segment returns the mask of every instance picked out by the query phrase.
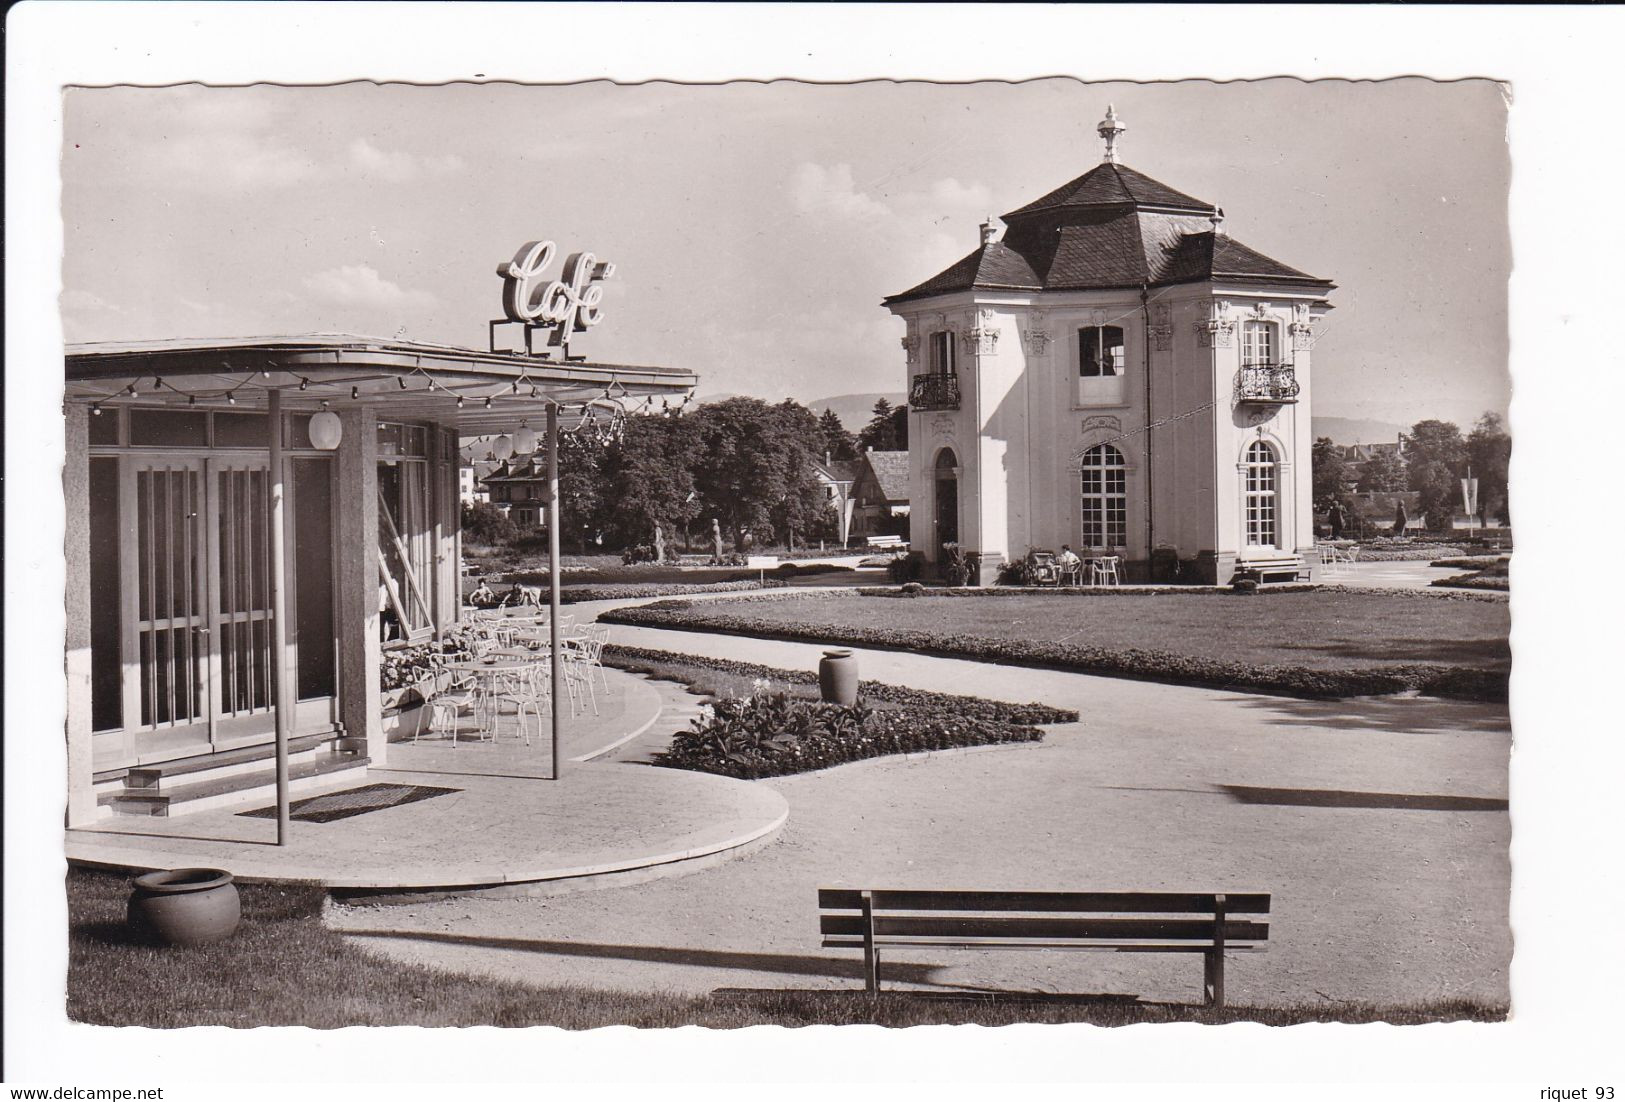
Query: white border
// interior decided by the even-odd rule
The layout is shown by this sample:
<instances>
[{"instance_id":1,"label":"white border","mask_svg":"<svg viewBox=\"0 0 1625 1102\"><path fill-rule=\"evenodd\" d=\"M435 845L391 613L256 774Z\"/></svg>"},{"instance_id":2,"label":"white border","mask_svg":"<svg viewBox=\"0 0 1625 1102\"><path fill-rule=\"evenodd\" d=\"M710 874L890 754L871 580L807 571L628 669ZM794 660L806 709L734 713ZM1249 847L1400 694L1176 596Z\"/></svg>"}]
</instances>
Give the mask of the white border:
<instances>
[{"instance_id":1,"label":"white border","mask_svg":"<svg viewBox=\"0 0 1625 1102\"><path fill-rule=\"evenodd\" d=\"M14 1082L139 1085L137 1081L394 1081L391 1096L427 1097L434 1082L530 1080L917 1080L945 1084L1047 1080L1268 1083L1267 1096L1311 1093L1291 1084L1400 1083L1399 1097L1539 1098L1539 1087L1610 1083L1625 1092L1616 1046L1622 985L1619 713L1607 698L1618 679L1620 510L1613 504L1621 389L1617 338L1603 324L1625 299L1614 196L1625 176L1617 63L1625 13L1611 8L1003 7L34 3L8 12L7 130L6 707L6 1057ZM949 79L1075 75L1087 78L1493 76L1512 85L1514 472L1517 513L1514 828L1515 1021L1499 1027L1190 1027L743 1031L739 1033L353 1030L340 1032L99 1030L62 1024L60 863L61 502L60 333L55 306L61 238L57 176L61 83L332 82L355 78L575 80L611 74L622 80L803 77L826 81L897 76ZM1370 1088L1314 1089L1316 1096L1367 1097Z\"/></svg>"}]
</instances>

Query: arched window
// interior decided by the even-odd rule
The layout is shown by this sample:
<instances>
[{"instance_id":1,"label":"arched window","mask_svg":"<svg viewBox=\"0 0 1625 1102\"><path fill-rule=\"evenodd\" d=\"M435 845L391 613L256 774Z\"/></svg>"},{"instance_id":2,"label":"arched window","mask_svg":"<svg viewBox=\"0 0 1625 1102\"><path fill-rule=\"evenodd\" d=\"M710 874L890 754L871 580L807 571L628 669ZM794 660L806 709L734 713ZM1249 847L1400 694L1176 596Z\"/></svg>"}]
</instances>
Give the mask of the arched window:
<instances>
[{"instance_id":1,"label":"arched window","mask_svg":"<svg viewBox=\"0 0 1625 1102\"><path fill-rule=\"evenodd\" d=\"M1252 443L1246 452L1244 491L1246 531L1246 541L1249 546L1273 548L1277 546L1278 530L1278 474L1276 453L1268 443L1261 440Z\"/></svg>"},{"instance_id":2,"label":"arched window","mask_svg":"<svg viewBox=\"0 0 1625 1102\"><path fill-rule=\"evenodd\" d=\"M1122 453L1111 444L1099 444L1084 453L1081 468L1081 491L1082 545L1095 548L1118 548L1126 545L1126 470Z\"/></svg>"}]
</instances>

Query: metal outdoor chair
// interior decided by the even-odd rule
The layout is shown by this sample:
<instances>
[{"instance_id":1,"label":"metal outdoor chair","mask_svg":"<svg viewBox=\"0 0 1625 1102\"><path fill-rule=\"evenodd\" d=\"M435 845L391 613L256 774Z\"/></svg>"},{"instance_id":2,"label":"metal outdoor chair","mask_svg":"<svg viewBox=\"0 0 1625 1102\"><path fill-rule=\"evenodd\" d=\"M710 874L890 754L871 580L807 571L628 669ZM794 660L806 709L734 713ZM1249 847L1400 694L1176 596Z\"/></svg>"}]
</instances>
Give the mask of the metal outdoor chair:
<instances>
[{"instance_id":1,"label":"metal outdoor chair","mask_svg":"<svg viewBox=\"0 0 1625 1102\"><path fill-rule=\"evenodd\" d=\"M1116 586L1121 584L1120 570L1121 562L1121 556L1099 556L1089 561L1091 578L1090 583L1097 586L1110 585Z\"/></svg>"}]
</instances>

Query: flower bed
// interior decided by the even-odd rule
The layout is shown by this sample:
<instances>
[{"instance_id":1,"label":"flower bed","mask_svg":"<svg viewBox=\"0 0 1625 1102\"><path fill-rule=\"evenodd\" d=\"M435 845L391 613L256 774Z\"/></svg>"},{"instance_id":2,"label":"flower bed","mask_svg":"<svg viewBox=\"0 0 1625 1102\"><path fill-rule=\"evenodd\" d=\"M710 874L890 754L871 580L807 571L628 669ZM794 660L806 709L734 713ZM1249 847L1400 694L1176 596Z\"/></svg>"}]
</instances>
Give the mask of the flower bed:
<instances>
[{"instance_id":1,"label":"flower bed","mask_svg":"<svg viewBox=\"0 0 1625 1102\"><path fill-rule=\"evenodd\" d=\"M870 708L862 699L853 707L810 701L762 688L747 696L715 701L708 715L693 720L690 730L679 732L659 760L661 765L747 779L795 774L874 757L964 747L1038 742L1044 737L1036 728L966 715L955 707L917 704L907 709Z\"/></svg>"},{"instance_id":2,"label":"flower bed","mask_svg":"<svg viewBox=\"0 0 1625 1102\"><path fill-rule=\"evenodd\" d=\"M1433 580L1430 584L1434 586L1510 592L1509 559L1503 558L1485 560L1462 559L1441 561L1433 564L1437 566L1456 566L1465 565L1473 568L1471 572Z\"/></svg>"},{"instance_id":3,"label":"flower bed","mask_svg":"<svg viewBox=\"0 0 1625 1102\"><path fill-rule=\"evenodd\" d=\"M1076 711L1036 703L1016 704L979 698L939 693L865 680L860 682L859 691L865 701L878 707L935 709L950 708L967 717L1014 724L1046 724L1076 722L1080 717ZM741 678L762 679L793 685L816 686L819 679L814 671L781 669L750 663L650 649L611 644L602 651L604 661L620 668L667 677L674 667L717 671Z\"/></svg>"},{"instance_id":4,"label":"flower bed","mask_svg":"<svg viewBox=\"0 0 1625 1102\"><path fill-rule=\"evenodd\" d=\"M612 610L598 618L603 622L822 643L852 644L1001 663L1031 665L1177 683L1281 693L1314 698L1333 698L1414 691L1492 701L1506 699L1507 677L1503 671L1420 663L1327 669L1288 664L1265 664L1139 648L1117 648L1060 641L1003 638L868 625L790 622L730 613L712 607L695 616L692 602L664 601L647 606Z\"/></svg>"},{"instance_id":5,"label":"flower bed","mask_svg":"<svg viewBox=\"0 0 1625 1102\"><path fill-rule=\"evenodd\" d=\"M560 600L564 605L590 601L670 596L687 594L752 591L782 586L784 581L769 576L765 581L752 579L703 584L663 583L620 583L589 585L561 585Z\"/></svg>"}]
</instances>

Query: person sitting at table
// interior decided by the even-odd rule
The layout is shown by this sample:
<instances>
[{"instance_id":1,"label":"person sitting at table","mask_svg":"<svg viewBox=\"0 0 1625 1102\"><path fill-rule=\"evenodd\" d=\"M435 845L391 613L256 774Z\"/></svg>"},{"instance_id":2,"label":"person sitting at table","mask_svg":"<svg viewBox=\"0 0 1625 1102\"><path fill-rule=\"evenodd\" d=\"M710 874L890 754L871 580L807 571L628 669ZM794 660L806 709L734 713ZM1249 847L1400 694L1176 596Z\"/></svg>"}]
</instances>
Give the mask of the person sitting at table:
<instances>
[{"instance_id":1,"label":"person sitting at table","mask_svg":"<svg viewBox=\"0 0 1625 1102\"><path fill-rule=\"evenodd\" d=\"M1057 563L1060 569L1061 580L1063 584L1068 581L1077 582L1081 580L1083 563L1079 556L1067 545L1063 545L1057 559Z\"/></svg>"}]
</instances>

